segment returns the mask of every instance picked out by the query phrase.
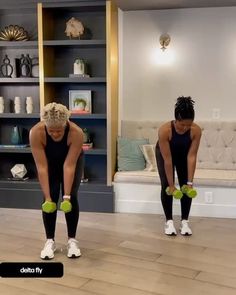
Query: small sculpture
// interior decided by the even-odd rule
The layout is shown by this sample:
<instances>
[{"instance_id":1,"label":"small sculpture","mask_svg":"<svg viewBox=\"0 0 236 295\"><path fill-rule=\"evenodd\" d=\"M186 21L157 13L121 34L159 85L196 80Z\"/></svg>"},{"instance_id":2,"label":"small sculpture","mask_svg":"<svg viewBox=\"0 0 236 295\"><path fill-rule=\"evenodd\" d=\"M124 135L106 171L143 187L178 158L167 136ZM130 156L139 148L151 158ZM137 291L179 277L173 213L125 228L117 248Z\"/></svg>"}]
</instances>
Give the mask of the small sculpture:
<instances>
[{"instance_id":1,"label":"small sculpture","mask_svg":"<svg viewBox=\"0 0 236 295\"><path fill-rule=\"evenodd\" d=\"M13 178L17 178L20 179L18 178L22 179L27 173L27 170L24 164L18 164L14 165L11 169L11 172L13 176Z\"/></svg>"},{"instance_id":2,"label":"small sculpture","mask_svg":"<svg viewBox=\"0 0 236 295\"><path fill-rule=\"evenodd\" d=\"M24 30L24 28L17 25L8 25L10 26L6 26L5 29L0 32L0 40L7 41L24 41L29 40L29 36L27 31Z\"/></svg>"},{"instance_id":3,"label":"small sculpture","mask_svg":"<svg viewBox=\"0 0 236 295\"><path fill-rule=\"evenodd\" d=\"M32 67L32 62L30 56L29 58L29 54L26 54L26 56L23 54L22 53L20 60L20 76L23 77L31 77Z\"/></svg>"},{"instance_id":4,"label":"small sculpture","mask_svg":"<svg viewBox=\"0 0 236 295\"><path fill-rule=\"evenodd\" d=\"M67 36L71 39L72 38L79 38L80 40L80 36L84 33L84 27L82 23L77 19L73 17L66 22L66 28L65 32Z\"/></svg>"},{"instance_id":5,"label":"small sculpture","mask_svg":"<svg viewBox=\"0 0 236 295\"><path fill-rule=\"evenodd\" d=\"M4 77L11 78L13 73L13 67L10 62L10 58L9 60L8 55L5 55L4 60L3 58L3 63L0 67L1 75Z\"/></svg>"}]
</instances>

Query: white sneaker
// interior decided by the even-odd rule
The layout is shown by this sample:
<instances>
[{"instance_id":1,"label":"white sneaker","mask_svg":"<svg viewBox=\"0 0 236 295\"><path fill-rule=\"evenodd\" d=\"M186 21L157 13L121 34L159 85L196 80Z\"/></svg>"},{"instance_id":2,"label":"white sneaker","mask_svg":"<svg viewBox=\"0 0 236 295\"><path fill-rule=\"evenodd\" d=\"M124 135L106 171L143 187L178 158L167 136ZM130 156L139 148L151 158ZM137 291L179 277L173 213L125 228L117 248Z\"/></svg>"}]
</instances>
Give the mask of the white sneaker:
<instances>
[{"instance_id":1,"label":"white sneaker","mask_svg":"<svg viewBox=\"0 0 236 295\"><path fill-rule=\"evenodd\" d=\"M187 220L182 220L181 223L180 231L181 235L189 236L192 235L192 231L189 226L188 223L190 222Z\"/></svg>"},{"instance_id":2,"label":"white sneaker","mask_svg":"<svg viewBox=\"0 0 236 295\"><path fill-rule=\"evenodd\" d=\"M41 250L40 258L46 260L53 259L54 257L54 253L56 249L56 247L55 243L53 239L47 239L47 240L44 247L42 251Z\"/></svg>"},{"instance_id":3,"label":"white sneaker","mask_svg":"<svg viewBox=\"0 0 236 295\"><path fill-rule=\"evenodd\" d=\"M168 235L176 235L177 233L173 223L173 220L168 220L165 224L165 234Z\"/></svg>"},{"instance_id":4,"label":"white sneaker","mask_svg":"<svg viewBox=\"0 0 236 295\"><path fill-rule=\"evenodd\" d=\"M72 258L76 258L81 256L81 254L80 250L78 246L78 241L76 239L72 238L71 237L68 241L67 250L68 250L67 255L67 257Z\"/></svg>"}]
</instances>

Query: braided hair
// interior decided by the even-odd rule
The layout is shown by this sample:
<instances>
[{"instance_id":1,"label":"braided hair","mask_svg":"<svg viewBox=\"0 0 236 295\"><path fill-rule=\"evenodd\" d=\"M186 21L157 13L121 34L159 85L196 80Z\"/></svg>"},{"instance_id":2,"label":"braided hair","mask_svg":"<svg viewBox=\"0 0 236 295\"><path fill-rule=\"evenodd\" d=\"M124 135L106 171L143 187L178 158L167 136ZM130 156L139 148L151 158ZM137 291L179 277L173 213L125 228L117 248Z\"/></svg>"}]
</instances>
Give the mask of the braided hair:
<instances>
[{"instance_id":1,"label":"braided hair","mask_svg":"<svg viewBox=\"0 0 236 295\"><path fill-rule=\"evenodd\" d=\"M64 105L57 103L53 102L53 103L46 104L42 110L41 115L41 119L45 122L46 126L51 127L56 127L65 126L68 119L69 119L70 115L70 111Z\"/></svg>"},{"instance_id":2,"label":"braided hair","mask_svg":"<svg viewBox=\"0 0 236 295\"><path fill-rule=\"evenodd\" d=\"M194 107L194 103L195 103L190 96L188 97L187 97L182 96L177 98L177 101L175 105L175 119L178 120L183 120L187 119L194 120L195 114Z\"/></svg>"}]
</instances>

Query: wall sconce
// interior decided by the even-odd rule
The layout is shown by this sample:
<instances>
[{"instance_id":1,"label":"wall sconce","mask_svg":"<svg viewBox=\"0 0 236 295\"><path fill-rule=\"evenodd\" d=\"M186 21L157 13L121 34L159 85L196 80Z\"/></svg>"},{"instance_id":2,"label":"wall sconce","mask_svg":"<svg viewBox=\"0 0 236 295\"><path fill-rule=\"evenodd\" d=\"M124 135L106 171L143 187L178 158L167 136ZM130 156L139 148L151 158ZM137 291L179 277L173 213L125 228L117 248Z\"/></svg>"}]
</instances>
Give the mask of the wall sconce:
<instances>
[{"instance_id":1,"label":"wall sconce","mask_svg":"<svg viewBox=\"0 0 236 295\"><path fill-rule=\"evenodd\" d=\"M171 39L169 35L167 34L163 34L161 35L159 40L162 47L160 48L164 51L166 49L169 44Z\"/></svg>"}]
</instances>

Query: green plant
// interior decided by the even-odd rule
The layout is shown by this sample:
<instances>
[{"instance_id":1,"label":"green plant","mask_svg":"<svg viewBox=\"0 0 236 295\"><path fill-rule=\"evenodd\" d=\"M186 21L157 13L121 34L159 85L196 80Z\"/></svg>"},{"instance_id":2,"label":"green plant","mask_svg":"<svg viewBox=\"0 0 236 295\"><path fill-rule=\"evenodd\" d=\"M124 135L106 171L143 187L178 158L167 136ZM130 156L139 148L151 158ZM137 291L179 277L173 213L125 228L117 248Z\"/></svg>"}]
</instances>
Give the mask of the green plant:
<instances>
[{"instance_id":1,"label":"green plant","mask_svg":"<svg viewBox=\"0 0 236 295\"><path fill-rule=\"evenodd\" d=\"M75 98L73 102L74 108L77 104L77 106L81 103L82 103L84 108L86 107L87 103L85 99L81 98Z\"/></svg>"}]
</instances>

